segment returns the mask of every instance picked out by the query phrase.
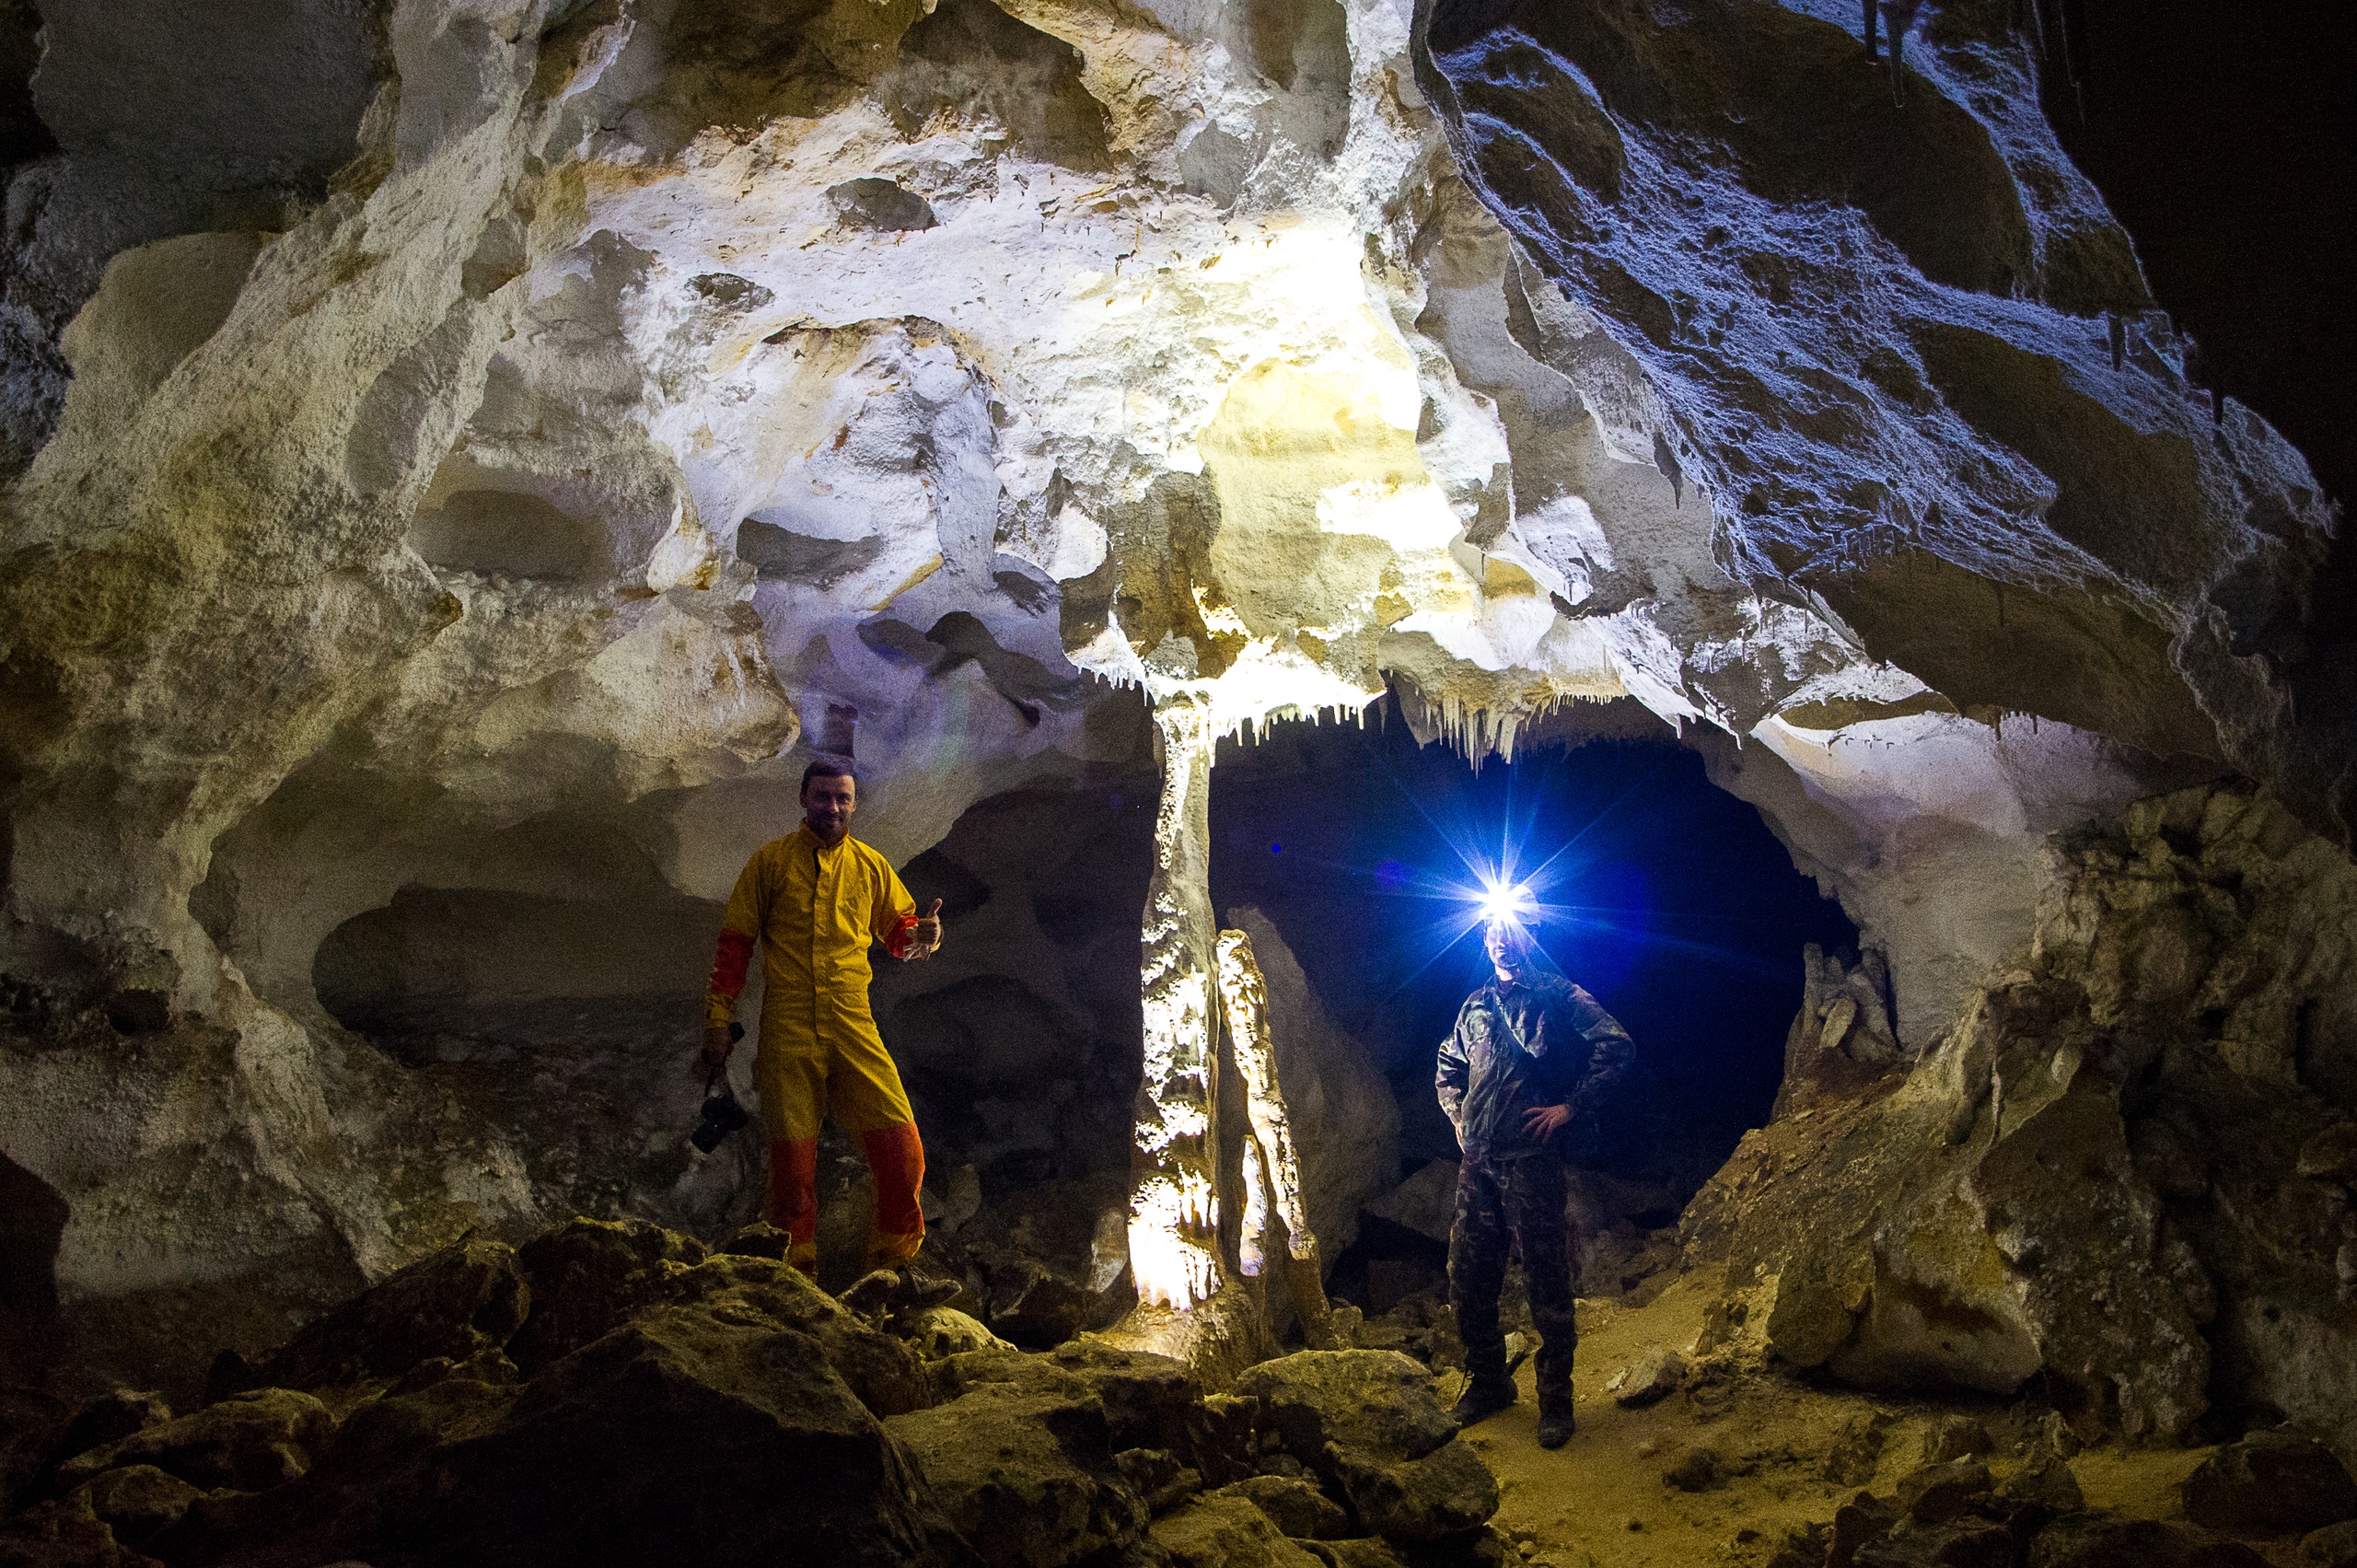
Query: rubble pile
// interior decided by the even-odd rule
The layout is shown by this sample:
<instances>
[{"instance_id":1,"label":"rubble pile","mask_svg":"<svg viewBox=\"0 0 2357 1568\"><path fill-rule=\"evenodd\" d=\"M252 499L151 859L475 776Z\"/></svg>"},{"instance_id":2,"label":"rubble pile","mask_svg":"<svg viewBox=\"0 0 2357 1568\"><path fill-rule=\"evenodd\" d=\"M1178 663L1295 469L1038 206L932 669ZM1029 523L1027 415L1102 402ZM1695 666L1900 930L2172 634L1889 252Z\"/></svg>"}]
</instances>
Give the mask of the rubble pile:
<instances>
[{"instance_id":1,"label":"rubble pile","mask_svg":"<svg viewBox=\"0 0 2357 1568\"><path fill-rule=\"evenodd\" d=\"M518 1248L470 1238L395 1272L255 1362L224 1356L206 1403L178 1416L156 1396L119 1392L36 1424L10 1452L0 1565L422 1564L672 1561L697 1555L955 1568L1062 1568L1084 1561L1155 1568L1247 1562L1333 1568L1433 1568L1497 1562L1495 1481L1450 1425L1422 1365L1386 1351L1304 1352L1251 1368L1234 1390L1208 1394L1178 1362L1081 1337L1043 1354L1020 1352L942 1300L956 1282L879 1273L834 1298L762 1250L761 1230L719 1249L645 1222L575 1221Z\"/></svg>"}]
</instances>

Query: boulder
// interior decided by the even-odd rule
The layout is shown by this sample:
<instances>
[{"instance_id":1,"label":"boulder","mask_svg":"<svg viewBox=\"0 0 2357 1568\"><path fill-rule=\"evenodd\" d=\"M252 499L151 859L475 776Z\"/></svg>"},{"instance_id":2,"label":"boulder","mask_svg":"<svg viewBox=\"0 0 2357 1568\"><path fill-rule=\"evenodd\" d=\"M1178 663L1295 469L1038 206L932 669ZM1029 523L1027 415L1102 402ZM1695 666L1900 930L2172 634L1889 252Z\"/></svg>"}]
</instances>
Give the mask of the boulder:
<instances>
[{"instance_id":1,"label":"boulder","mask_svg":"<svg viewBox=\"0 0 2357 1568\"><path fill-rule=\"evenodd\" d=\"M1980 1518L1959 1518L1930 1524L1911 1520L1887 1535L1861 1543L1851 1561L1855 1568L2014 1568L2016 1553L2014 1536L2004 1525Z\"/></svg>"},{"instance_id":2,"label":"boulder","mask_svg":"<svg viewBox=\"0 0 2357 1568\"><path fill-rule=\"evenodd\" d=\"M1606 1384L1607 1391L1621 1408L1643 1408L1657 1402L1676 1390L1685 1376L1685 1361L1674 1351L1657 1349L1645 1353L1615 1374Z\"/></svg>"},{"instance_id":3,"label":"boulder","mask_svg":"<svg viewBox=\"0 0 2357 1568\"><path fill-rule=\"evenodd\" d=\"M2345 1118L2328 1105L2338 1048L2302 1052L2302 1017L2343 1018L2350 951L2338 925L2315 914L2357 899L2357 866L2308 834L2273 801L2243 789L2195 788L2153 798L2055 842L2050 888L2025 957L1988 973L1956 1021L1905 1074L1818 1098L1751 1133L1689 1208L1682 1233L1697 1260L1726 1259L1730 1279L1773 1281L1767 1342L1776 1358L1877 1390L1956 1386L2008 1395L2036 1374L2084 1430L2182 1440L2215 1397L2231 1405L2270 1405L2345 1453L2357 1450L2357 1356L2337 1260L2347 1193L2329 1175Z\"/></svg>"},{"instance_id":4,"label":"boulder","mask_svg":"<svg viewBox=\"0 0 2357 1568\"><path fill-rule=\"evenodd\" d=\"M1724 1486L1726 1480L1725 1463L1714 1448L1704 1445L1695 1445L1682 1449L1663 1471L1662 1478L1665 1485L1682 1492L1698 1493Z\"/></svg>"},{"instance_id":5,"label":"boulder","mask_svg":"<svg viewBox=\"0 0 2357 1568\"><path fill-rule=\"evenodd\" d=\"M1116 1447L1155 1446L1170 1448L1186 1456L1190 1463L1209 1457L1199 1452L1204 1434L1198 1414L1202 1406L1202 1390L1195 1376L1175 1358L1153 1353L1118 1348L1087 1339L1058 1345L1051 1357L1057 1369L1079 1379L1103 1404L1110 1438Z\"/></svg>"},{"instance_id":6,"label":"boulder","mask_svg":"<svg viewBox=\"0 0 2357 1568\"><path fill-rule=\"evenodd\" d=\"M1987 1467L1971 1458L1961 1458L1922 1467L1900 1480L1897 1498L1910 1518L1920 1524L1944 1524L1956 1519L1991 1495L1994 1486Z\"/></svg>"},{"instance_id":7,"label":"boulder","mask_svg":"<svg viewBox=\"0 0 2357 1568\"><path fill-rule=\"evenodd\" d=\"M897 1330L923 1360L938 1360L972 1351L1013 1351L1016 1348L993 1332L978 1319L954 1307L935 1307L914 1315Z\"/></svg>"},{"instance_id":8,"label":"boulder","mask_svg":"<svg viewBox=\"0 0 2357 1568\"><path fill-rule=\"evenodd\" d=\"M1249 1367L1237 1380L1235 1392L1261 1400L1267 1424L1278 1433L1286 1449L1306 1465L1315 1466L1328 1445L1365 1461L1388 1464L1412 1461L1434 1451L1455 1438L1456 1427L1432 1393L1427 1370L1405 1355L1385 1351L1303 1352Z\"/></svg>"},{"instance_id":9,"label":"boulder","mask_svg":"<svg viewBox=\"0 0 2357 1568\"><path fill-rule=\"evenodd\" d=\"M1288 1538L1254 1501L1231 1492L1208 1493L1154 1523L1149 1539L1175 1568L1326 1568L1326 1561Z\"/></svg>"},{"instance_id":10,"label":"boulder","mask_svg":"<svg viewBox=\"0 0 2357 1568\"><path fill-rule=\"evenodd\" d=\"M1303 1540L1296 1543L1325 1563L1327 1568L1408 1568L1398 1548L1379 1537L1361 1537L1331 1540Z\"/></svg>"},{"instance_id":11,"label":"boulder","mask_svg":"<svg viewBox=\"0 0 2357 1568\"><path fill-rule=\"evenodd\" d=\"M106 1523L119 1543L134 1548L143 1546L182 1517L204 1490L152 1465L130 1465L104 1471L87 1482L65 1501L82 1503L95 1518Z\"/></svg>"},{"instance_id":12,"label":"boulder","mask_svg":"<svg viewBox=\"0 0 2357 1568\"><path fill-rule=\"evenodd\" d=\"M2266 1560L2245 1545L2205 1533L2149 1519L2125 1519L2097 1512L2066 1515L2039 1532L2031 1544L2027 1568L2265 1568Z\"/></svg>"},{"instance_id":13,"label":"boulder","mask_svg":"<svg viewBox=\"0 0 2357 1568\"><path fill-rule=\"evenodd\" d=\"M918 1563L951 1568L972 1562L895 1442L833 1368L818 1339L725 1301L658 1306L546 1366L525 1386L505 1388L458 1376L360 1406L300 1481L255 1495L201 1499L161 1544L174 1562L299 1568L346 1559L546 1565L601 1562L805 1560L870 1566Z\"/></svg>"},{"instance_id":14,"label":"boulder","mask_svg":"<svg viewBox=\"0 0 2357 1568\"><path fill-rule=\"evenodd\" d=\"M335 1426L333 1416L317 1398L298 1390L270 1388L241 1395L72 1458L57 1467L60 1484L74 1486L120 1466L150 1466L200 1488L226 1488L251 1492L275 1486L302 1475Z\"/></svg>"},{"instance_id":15,"label":"boulder","mask_svg":"<svg viewBox=\"0 0 2357 1568\"><path fill-rule=\"evenodd\" d=\"M1993 1453L1996 1446L1984 1424L1970 1416L1954 1414L1936 1418L1923 1434L1921 1463L1927 1466L1942 1464L1952 1460Z\"/></svg>"},{"instance_id":16,"label":"boulder","mask_svg":"<svg viewBox=\"0 0 2357 1568\"><path fill-rule=\"evenodd\" d=\"M1361 1207L1390 1188L1399 1171L1399 1105L1368 1046L1334 1025L1275 925L1256 907L1231 907L1226 921L1248 933L1265 985L1268 1024L1279 1084L1301 1167L1302 1198L1324 1261L1330 1266L1356 1238Z\"/></svg>"},{"instance_id":17,"label":"boulder","mask_svg":"<svg viewBox=\"0 0 2357 1568\"><path fill-rule=\"evenodd\" d=\"M2331 1526L2311 1532L2300 1544L2299 1560L2305 1568L2357 1568L2357 1519Z\"/></svg>"},{"instance_id":18,"label":"boulder","mask_svg":"<svg viewBox=\"0 0 2357 1568\"><path fill-rule=\"evenodd\" d=\"M2357 1122L2340 1121L2315 1135L2302 1147L2294 1166L2299 1176L2357 1186Z\"/></svg>"},{"instance_id":19,"label":"boulder","mask_svg":"<svg viewBox=\"0 0 2357 1568\"><path fill-rule=\"evenodd\" d=\"M1158 1516L1202 1493L1204 1484L1200 1471L1182 1464L1177 1456L1164 1449L1133 1448L1119 1451L1113 1456L1114 1469L1122 1484L1145 1504L1150 1514Z\"/></svg>"},{"instance_id":20,"label":"boulder","mask_svg":"<svg viewBox=\"0 0 2357 1568\"><path fill-rule=\"evenodd\" d=\"M507 1344L510 1355L528 1375L608 1332L643 1305L651 1302L672 1276L706 1260L706 1248L693 1237L643 1221L599 1221L584 1216L527 1242L515 1257L520 1272L530 1286L533 1308Z\"/></svg>"},{"instance_id":21,"label":"boulder","mask_svg":"<svg viewBox=\"0 0 2357 1568\"><path fill-rule=\"evenodd\" d=\"M372 1287L306 1325L285 1346L265 1358L253 1373L257 1385L316 1390L372 1376L394 1377L433 1356L459 1361L505 1344L525 1320L530 1295L514 1249L471 1237L396 1271Z\"/></svg>"},{"instance_id":22,"label":"boulder","mask_svg":"<svg viewBox=\"0 0 2357 1568\"><path fill-rule=\"evenodd\" d=\"M1116 1322L1137 1299L1128 1272L1126 1177L1100 1176L1034 1184L987 1206L940 1250L966 1277L970 1294L958 1305L981 1304L977 1313L997 1335L1028 1349L1046 1349Z\"/></svg>"},{"instance_id":23,"label":"boulder","mask_svg":"<svg viewBox=\"0 0 2357 1568\"><path fill-rule=\"evenodd\" d=\"M52 1464L170 1422L172 1410L158 1392L117 1388L83 1403L55 1430L43 1434Z\"/></svg>"},{"instance_id":24,"label":"boulder","mask_svg":"<svg viewBox=\"0 0 2357 1568\"><path fill-rule=\"evenodd\" d=\"M1117 1452L1132 1447L1167 1450L1214 1487L1253 1473L1253 1449L1262 1409L1258 1400L1228 1394L1202 1397L1193 1375L1173 1357L1084 1340L1061 1345L1051 1356L1003 1350L957 1354L928 1368L935 1398L948 1401L976 1388L1004 1385L1038 1396L1067 1400L1094 1398L1102 1409L1109 1445Z\"/></svg>"},{"instance_id":25,"label":"boulder","mask_svg":"<svg viewBox=\"0 0 2357 1568\"><path fill-rule=\"evenodd\" d=\"M1850 1418L1840 1429L1821 1469L1824 1479L1839 1486L1864 1486L1874 1481L1894 1417L1879 1412Z\"/></svg>"},{"instance_id":26,"label":"boulder","mask_svg":"<svg viewBox=\"0 0 2357 1568\"><path fill-rule=\"evenodd\" d=\"M2181 1488L2187 1517L2199 1526L2238 1532L2305 1532L2357 1516L2357 1481L2328 1448L2315 1440L2287 1433L2259 1432L2223 1446L2188 1475Z\"/></svg>"},{"instance_id":27,"label":"boulder","mask_svg":"<svg viewBox=\"0 0 2357 1568\"><path fill-rule=\"evenodd\" d=\"M1358 1523L1366 1531L1399 1542L1429 1544L1478 1529L1499 1506L1496 1482L1480 1458L1456 1436L1455 1425L1432 1394L1425 1369L1403 1354L1377 1351L1303 1352L1249 1368L1237 1381L1237 1392L1261 1400L1266 1424L1278 1434L1285 1450L1348 1502Z\"/></svg>"},{"instance_id":28,"label":"boulder","mask_svg":"<svg viewBox=\"0 0 2357 1568\"><path fill-rule=\"evenodd\" d=\"M164 1568L157 1560L119 1541L109 1525L90 1513L87 1497L79 1493L43 1503L0 1526L0 1568Z\"/></svg>"},{"instance_id":29,"label":"boulder","mask_svg":"<svg viewBox=\"0 0 2357 1568\"><path fill-rule=\"evenodd\" d=\"M915 1351L903 1341L880 1331L826 1295L797 1270L773 1260L722 1254L689 1268L666 1267L649 1289L662 1302L701 1306L725 1319L758 1325L779 1324L809 1335L821 1346L831 1367L878 1418L906 1413L930 1402L931 1391Z\"/></svg>"},{"instance_id":30,"label":"boulder","mask_svg":"<svg viewBox=\"0 0 2357 1568\"><path fill-rule=\"evenodd\" d=\"M1428 1162L1386 1193L1364 1205L1367 1213L1444 1244L1448 1240L1455 1212L1455 1195L1460 1170L1459 1161L1444 1159Z\"/></svg>"},{"instance_id":31,"label":"boulder","mask_svg":"<svg viewBox=\"0 0 2357 1568\"><path fill-rule=\"evenodd\" d=\"M1012 1379L972 1383L952 1401L888 1422L893 1438L906 1447L954 1527L989 1568L1055 1568L1129 1544L1144 1528L1149 1516L1146 1502L1120 1481L1103 1402L1075 1377L1056 1382Z\"/></svg>"},{"instance_id":32,"label":"boulder","mask_svg":"<svg viewBox=\"0 0 2357 1568\"><path fill-rule=\"evenodd\" d=\"M2001 1507L2016 1516L2033 1509L2047 1518L2084 1509L2084 1496L2074 1474L2063 1458L2042 1446L1996 1485L1996 1497Z\"/></svg>"},{"instance_id":33,"label":"boulder","mask_svg":"<svg viewBox=\"0 0 2357 1568\"><path fill-rule=\"evenodd\" d=\"M1300 1539L1330 1539L1344 1538L1349 1532L1349 1514L1314 1484L1304 1479L1274 1475L1251 1477L1221 1489L1212 1496L1236 1495L1245 1497L1266 1515L1285 1536Z\"/></svg>"}]
</instances>

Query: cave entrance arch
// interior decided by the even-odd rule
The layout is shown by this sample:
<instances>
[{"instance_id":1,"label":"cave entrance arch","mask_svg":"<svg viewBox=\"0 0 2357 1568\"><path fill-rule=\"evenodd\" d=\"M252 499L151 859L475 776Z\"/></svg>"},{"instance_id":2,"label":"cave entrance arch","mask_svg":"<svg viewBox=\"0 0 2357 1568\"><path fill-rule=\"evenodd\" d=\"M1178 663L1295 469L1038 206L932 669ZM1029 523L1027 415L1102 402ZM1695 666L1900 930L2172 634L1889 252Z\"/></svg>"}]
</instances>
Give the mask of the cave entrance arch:
<instances>
[{"instance_id":1,"label":"cave entrance arch","mask_svg":"<svg viewBox=\"0 0 2357 1568\"><path fill-rule=\"evenodd\" d=\"M1491 755L1475 765L1447 744L1420 745L1390 697L1355 726L1283 720L1219 745L1211 776L1209 887L1219 925L1251 933L1264 969L1287 964L1300 975L1314 1018L1291 1027L1336 1031L1378 1064L1398 1111L1397 1162L1343 1249L1328 1250L1335 1295L1376 1312L1438 1281L1457 1146L1431 1087L1436 1047L1487 967L1465 903L1449 893L1474 880L1459 853L1494 856L1505 834L1526 872L1550 860L1537 934L1561 966L1623 1022L1638 1043L1638 1064L1575 1160L1584 1225L1581 1294L1615 1296L1667 1260L1667 1227L1748 1130L1767 1123L1783 1074L1787 1034L1803 999L1803 949L1855 949L1856 926L1800 872L1756 809L1708 782L1701 757L1633 702L1574 704L1506 760Z\"/></svg>"}]
</instances>

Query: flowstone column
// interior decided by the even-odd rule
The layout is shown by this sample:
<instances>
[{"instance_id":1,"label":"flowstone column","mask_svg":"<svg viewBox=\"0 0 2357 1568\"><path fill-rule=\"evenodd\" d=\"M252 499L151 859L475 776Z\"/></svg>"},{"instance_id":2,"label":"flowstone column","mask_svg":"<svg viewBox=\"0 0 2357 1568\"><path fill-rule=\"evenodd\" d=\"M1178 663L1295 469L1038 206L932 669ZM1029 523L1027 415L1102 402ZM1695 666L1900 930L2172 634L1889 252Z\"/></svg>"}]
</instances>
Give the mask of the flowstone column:
<instances>
[{"instance_id":1,"label":"flowstone column","mask_svg":"<svg viewBox=\"0 0 2357 1568\"><path fill-rule=\"evenodd\" d=\"M1215 735L1201 701L1180 695L1157 702L1155 716L1162 757L1162 787L1155 830L1155 862L1141 937L1144 1068L1134 1119L1129 1244L1132 1273L1141 1303L1185 1314L1209 1298L1221 1287L1213 1097L1216 1074L1213 970L1215 931L1208 893L1208 794Z\"/></svg>"},{"instance_id":2,"label":"flowstone column","mask_svg":"<svg viewBox=\"0 0 2357 1568\"><path fill-rule=\"evenodd\" d=\"M1285 1254L1283 1266L1287 1290L1312 1349L1345 1348L1336 1336L1324 1290L1318 1246L1304 1203L1301 1167L1279 1081L1274 1048L1268 1025L1266 989L1248 933L1231 930L1220 933L1217 947L1218 990L1251 1126L1245 1150L1244 1272L1260 1275L1267 1269L1271 1221L1283 1222Z\"/></svg>"}]
</instances>

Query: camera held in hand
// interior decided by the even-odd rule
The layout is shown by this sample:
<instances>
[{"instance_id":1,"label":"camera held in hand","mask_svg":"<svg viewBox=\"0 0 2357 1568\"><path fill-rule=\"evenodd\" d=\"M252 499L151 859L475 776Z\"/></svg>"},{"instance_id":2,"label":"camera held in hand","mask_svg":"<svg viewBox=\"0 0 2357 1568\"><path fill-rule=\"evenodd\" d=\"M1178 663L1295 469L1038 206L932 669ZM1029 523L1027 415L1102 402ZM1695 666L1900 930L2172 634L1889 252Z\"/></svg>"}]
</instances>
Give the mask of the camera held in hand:
<instances>
[{"instance_id":1,"label":"camera held in hand","mask_svg":"<svg viewBox=\"0 0 2357 1568\"><path fill-rule=\"evenodd\" d=\"M725 1067L715 1066L708 1073L705 1097L701 1109L701 1121L691 1135L691 1142L701 1153L712 1154L729 1134L746 1126L751 1118L735 1096L726 1080ZM730 1040L741 1040L744 1031L742 1024L730 1023Z\"/></svg>"}]
</instances>

